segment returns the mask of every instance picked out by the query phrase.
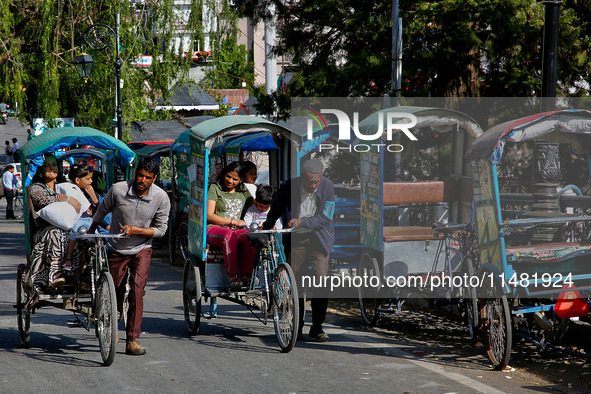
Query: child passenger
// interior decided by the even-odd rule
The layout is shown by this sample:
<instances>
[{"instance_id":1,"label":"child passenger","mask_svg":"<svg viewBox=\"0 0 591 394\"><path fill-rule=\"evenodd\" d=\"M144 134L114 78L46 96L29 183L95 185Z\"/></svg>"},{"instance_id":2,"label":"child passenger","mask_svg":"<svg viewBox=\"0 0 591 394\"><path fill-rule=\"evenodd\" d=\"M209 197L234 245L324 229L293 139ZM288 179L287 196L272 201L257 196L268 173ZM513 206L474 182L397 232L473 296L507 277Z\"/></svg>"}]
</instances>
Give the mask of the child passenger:
<instances>
[{"instance_id":1,"label":"child passenger","mask_svg":"<svg viewBox=\"0 0 591 394\"><path fill-rule=\"evenodd\" d=\"M84 226L88 229L92 223L92 217L98 206L99 200L92 186L93 166L86 164L75 164L70 166L68 177L71 183L77 186L85 195L91 204L87 211L83 213L78 221L74 225L72 228L76 232L80 226ZM64 267L67 269L72 269L71 259L74 248L76 235L71 235L68 245L68 249L64 263Z\"/></svg>"},{"instance_id":2,"label":"child passenger","mask_svg":"<svg viewBox=\"0 0 591 394\"><path fill-rule=\"evenodd\" d=\"M261 229L263 224L266 221L270 206L273 200L274 192L272 186L265 184L259 184L256 190L254 204L247 211L245 215L244 220L249 227L251 223L256 222ZM282 223L280 217L275 224L274 229L282 229Z\"/></svg>"}]
</instances>

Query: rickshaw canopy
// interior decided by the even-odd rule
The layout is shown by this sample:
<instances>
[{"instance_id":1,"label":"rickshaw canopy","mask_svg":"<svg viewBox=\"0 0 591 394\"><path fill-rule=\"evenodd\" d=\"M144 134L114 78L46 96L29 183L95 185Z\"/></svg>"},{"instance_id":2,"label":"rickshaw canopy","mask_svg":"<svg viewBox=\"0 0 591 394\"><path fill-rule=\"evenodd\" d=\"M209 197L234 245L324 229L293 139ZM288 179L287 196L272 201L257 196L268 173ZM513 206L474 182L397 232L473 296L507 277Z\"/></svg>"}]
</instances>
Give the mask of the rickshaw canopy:
<instances>
[{"instance_id":1,"label":"rickshaw canopy","mask_svg":"<svg viewBox=\"0 0 591 394\"><path fill-rule=\"evenodd\" d=\"M448 109L406 106L387 108L376 112L369 116L359 123L359 131L364 134L375 134L380 126L380 120L384 132L388 124L382 116L386 113L408 113L417 117L417 126L421 128L426 127L430 127L441 133L448 132L459 126L464 129L475 138L479 137L483 132L476 121L463 113ZM408 118L401 116L392 118L392 123L409 123Z\"/></svg>"},{"instance_id":2,"label":"rickshaw canopy","mask_svg":"<svg viewBox=\"0 0 591 394\"><path fill-rule=\"evenodd\" d=\"M217 137L222 137L231 133L236 134L243 134L247 132L276 132L289 138L291 134L290 130L282 126L262 118L242 115L235 115L217 118L206 121L199 124L190 129L190 136L204 142L207 148L211 148ZM175 143L183 136L184 132Z\"/></svg>"},{"instance_id":3,"label":"rickshaw canopy","mask_svg":"<svg viewBox=\"0 0 591 394\"><path fill-rule=\"evenodd\" d=\"M108 155L107 151L90 148L86 149L76 149L70 150L59 156L59 159L63 160L68 159L74 157L93 157L98 158L102 160L108 160Z\"/></svg>"},{"instance_id":4,"label":"rickshaw canopy","mask_svg":"<svg viewBox=\"0 0 591 394\"><path fill-rule=\"evenodd\" d=\"M574 109L568 110L545 112L506 122L493 127L487 131L474 141L466 155L468 160L476 160L483 159L488 160L495 164L499 163L502 158L504 145L506 141L517 142L535 139L543 136L552 132L563 133L567 138L569 134L571 135L591 135L591 111Z\"/></svg>"},{"instance_id":5,"label":"rickshaw canopy","mask_svg":"<svg viewBox=\"0 0 591 394\"><path fill-rule=\"evenodd\" d=\"M182 133L172 144L170 148L170 150L174 151L175 152L180 152L190 154L191 150L190 143L190 135L191 129L188 129Z\"/></svg>"},{"instance_id":6,"label":"rickshaw canopy","mask_svg":"<svg viewBox=\"0 0 591 394\"><path fill-rule=\"evenodd\" d=\"M43 164L45 154L52 153L60 149L68 148L75 145L89 145L99 148L114 150L114 158L124 167L131 166L136 157L135 153L122 142L98 130L88 127L65 127L50 129L23 145L20 151L21 161L30 160L28 172L24 186L29 186L37 168Z\"/></svg>"},{"instance_id":7,"label":"rickshaw canopy","mask_svg":"<svg viewBox=\"0 0 591 394\"><path fill-rule=\"evenodd\" d=\"M150 144L136 150L135 151L138 161L147 156L151 156L158 155L159 157L164 156L168 157L170 148L172 143L160 143L158 144Z\"/></svg>"}]
</instances>

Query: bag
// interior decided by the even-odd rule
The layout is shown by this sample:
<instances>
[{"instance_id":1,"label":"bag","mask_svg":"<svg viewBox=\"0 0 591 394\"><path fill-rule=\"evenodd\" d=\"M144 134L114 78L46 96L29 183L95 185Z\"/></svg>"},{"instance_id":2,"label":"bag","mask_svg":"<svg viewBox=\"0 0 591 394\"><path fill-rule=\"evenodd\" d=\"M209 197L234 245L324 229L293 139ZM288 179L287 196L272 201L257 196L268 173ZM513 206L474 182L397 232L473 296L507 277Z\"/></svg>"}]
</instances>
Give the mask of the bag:
<instances>
[{"instance_id":1,"label":"bag","mask_svg":"<svg viewBox=\"0 0 591 394\"><path fill-rule=\"evenodd\" d=\"M13 154L12 147L8 146L6 146L5 151L7 155L11 155Z\"/></svg>"}]
</instances>

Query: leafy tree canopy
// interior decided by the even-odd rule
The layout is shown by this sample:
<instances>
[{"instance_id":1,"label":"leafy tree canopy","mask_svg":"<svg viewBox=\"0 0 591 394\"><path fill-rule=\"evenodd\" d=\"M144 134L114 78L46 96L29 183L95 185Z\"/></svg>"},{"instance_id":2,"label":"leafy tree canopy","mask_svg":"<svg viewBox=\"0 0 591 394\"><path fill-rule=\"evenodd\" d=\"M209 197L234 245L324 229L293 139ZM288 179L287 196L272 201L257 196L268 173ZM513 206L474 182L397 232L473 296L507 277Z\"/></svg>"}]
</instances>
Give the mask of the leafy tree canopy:
<instances>
[{"instance_id":1,"label":"leafy tree canopy","mask_svg":"<svg viewBox=\"0 0 591 394\"><path fill-rule=\"evenodd\" d=\"M540 94L541 87L544 4L533 0L437 0L433 1L400 1L399 15L403 23L402 96L437 97L534 97ZM381 96L389 92L391 84L392 1L328 0L305 0L289 3L277 0L235 0L237 11L256 19L268 18L267 5L274 3L278 18L278 43L275 50L278 54L291 56L294 64L299 65L299 73L288 86L286 103L290 96L319 96L332 97ZM560 21L558 63L558 95L589 95L591 32L588 16L591 12L591 0L566 0L560 9L561 17Z\"/></svg>"},{"instance_id":2,"label":"leafy tree canopy","mask_svg":"<svg viewBox=\"0 0 591 394\"><path fill-rule=\"evenodd\" d=\"M149 104L161 98L167 103L170 96L169 85L172 80L184 78L191 65L191 56L186 56L181 46L175 44L177 28L183 25L185 31L191 32L190 43L203 41L203 7L214 9L214 0L191 0L191 12L188 18L175 11L174 0L135 2L123 1L45 0L23 1L0 0L0 97L21 109L23 121L28 111L32 117L42 117L49 120L58 117L74 117L77 125L86 125L111 132L107 122L115 116L115 38L109 34L110 47L105 50L94 50L88 44L83 48L95 61L91 77L84 83L71 63L81 49L81 33L92 24L103 23L115 29L117 11L121 14L120 37L120 48L123 65L121 70L123 79L122 100L124 121L170 118L171 113L163 111L155 112ZM150 55L154 57L151 68L136 66L139 55Z\"/></svg>"}]
</instances>

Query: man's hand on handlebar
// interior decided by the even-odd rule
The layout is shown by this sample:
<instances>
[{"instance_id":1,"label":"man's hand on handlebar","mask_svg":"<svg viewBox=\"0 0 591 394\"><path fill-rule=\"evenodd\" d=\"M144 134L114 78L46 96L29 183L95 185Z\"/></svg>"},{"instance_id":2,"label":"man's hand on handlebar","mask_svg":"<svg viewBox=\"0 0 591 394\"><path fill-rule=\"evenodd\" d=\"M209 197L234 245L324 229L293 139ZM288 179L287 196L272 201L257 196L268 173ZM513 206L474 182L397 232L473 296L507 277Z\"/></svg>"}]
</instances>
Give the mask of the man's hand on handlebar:
<instances>
[{"instance_id":1,"label":"man's hand on handlebar","mask_svg":"<svg viewBox=\"0 0 591 394\"><path fill-rule=\"evenodd\" d=\"M136 227L129 225L125 225L120 229L120 234L127 236L136 235L144 236L149 238L154 236L154 230L151 228L144 228Z\"/></svg>"},{"instance_id":2,"label":"man's hand on handlebar","mask_svg":"<svg viewBox=\"0 0 591 394\"><path fill-rule=\"evenodd\" d=\"M295 229L299 228L301 225L301 220L299 219L294 219L296 218L292 219L288 222L288 227Z\"/></svg>"},{"instance_id":3,"label":"man's hand on handlebar","mask_svg":"<svg viewBox=\"0 0 591 394\"><path fill-rule=\"evenodd\" d=\"M134 227L130 225L125 225L121 228L120 233L127 236L130 236L134 234ZM136 232L135 232L136 234L138 233Z\"/></svg>"}]
</instances>

